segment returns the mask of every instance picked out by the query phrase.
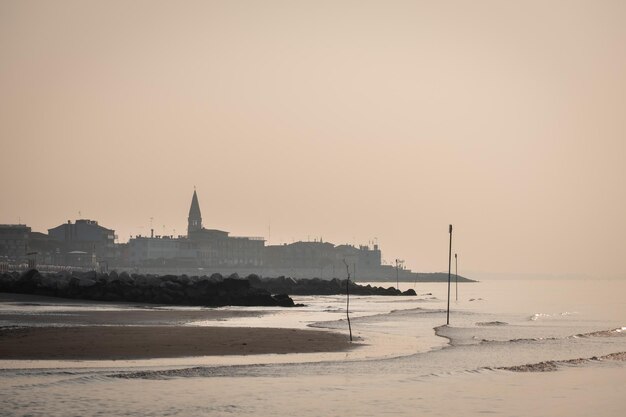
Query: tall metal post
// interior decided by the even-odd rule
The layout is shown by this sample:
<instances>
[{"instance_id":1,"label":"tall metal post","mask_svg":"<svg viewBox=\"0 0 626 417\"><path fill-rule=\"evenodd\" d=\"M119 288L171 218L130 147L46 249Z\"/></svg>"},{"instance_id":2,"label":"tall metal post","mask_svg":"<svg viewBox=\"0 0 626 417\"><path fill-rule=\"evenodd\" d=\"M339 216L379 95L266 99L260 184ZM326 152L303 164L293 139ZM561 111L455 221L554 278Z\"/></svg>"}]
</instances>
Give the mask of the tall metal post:
<instances>
[{"instance_id":1,"label":"tall metal post","mask_svg":"<svg viewBox=\"0 0 626 417\"><path fill-rule=\"evenodd\" d=\"M395 260L396 266L396 272L397 284L396 289L399 290L399 259L397 259Z\"/></svg>"},{"instance_id":2,"label":"tall metal post","mask_svg":"<svg viewBox=\"0 0 626 417\"><path fill-rule=\"evenodd\" d=\"M457 255L455 252L455 277L456 285L455 292L456 300L458 303L458 262Z\"/></svg>"},{"instance_id":3,"label":"tall metal post","mask_svg":"<svg viewBox=\"0 0 626 417\"><path fill-rule=\"evenodd\" d=\"M453 227L450 223L449 228L449 262L448 283L448 290L447 311L447 320L446 324L449 325L450 302L450 296L451 274L451 253L452 237L452 233Z\"/></svg>"},{"instance_id":4,"label":"tall metal post","mask_svg":"<svg viewBox=\"0 0 626 417\"><path fill-rule=\"evenodd\" d=\"M347 272L346 289L346 293L347 297L346 302L346 315L349 328L349 335L351 343L353 341L349 313L349 298L350 292L349 294L350 276L349 267L344 258L343 261L346 267Z\"/></svg>"}]
</instances>

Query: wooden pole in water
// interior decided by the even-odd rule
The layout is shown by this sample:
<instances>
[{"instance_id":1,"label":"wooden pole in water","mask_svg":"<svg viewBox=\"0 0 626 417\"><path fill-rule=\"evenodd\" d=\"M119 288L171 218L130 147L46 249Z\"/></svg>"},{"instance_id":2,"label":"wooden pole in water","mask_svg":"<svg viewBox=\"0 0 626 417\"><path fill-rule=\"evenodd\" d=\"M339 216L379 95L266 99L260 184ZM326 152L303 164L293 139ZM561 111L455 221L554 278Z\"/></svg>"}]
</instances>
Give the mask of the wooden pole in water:
<instances>
[{"instance_id":1,"label":"wooden pole in water","mask_svg":"<svg viewBox=\"0 0 626 417\"><path fill-rule=\"evenodd\" d=\"M455 276L456 286L455 291L456 301L458 301L458 262L457 255L455 252Z\"/></svg>"},{"instance_id":2,"label":"wooden pole in water","mask_svg":"<svg viewBox=\"0 0 626 417\"><path fill-rule=\"evenodd\" d=\"M447 320L446 324L449 325L450 302L450 296L451 274L451 253L452 237L452 233L453 227L450 223L449 228L449 261L448 282L448 290L447 311Z\"/></svg>"},{"instance_id":3,"label":"wooden pole in water","mask_svg":"<svg viewBox=\"0 0 626 417\"><path fill-rule=\"evenodd\" d=\"M396 268L396 272L397 284L396 289L399 290L399 259L397 259L395 260Z\"/></svg>"},{"instance_id":4,"label":"wooden pole in water","mask_svg":"<svg viewBox=\"0 0 626 417\"><path fill-rule=\"evenodd\" d=\"M349 328L350 341L352 342L353 340L352 336L350 319L349 314L349 290L350 276L349 267L345 259L343 261L346 266L347 274L346 286L347 298L346 312L347 320Z\"/></svg>"}]
</instances>

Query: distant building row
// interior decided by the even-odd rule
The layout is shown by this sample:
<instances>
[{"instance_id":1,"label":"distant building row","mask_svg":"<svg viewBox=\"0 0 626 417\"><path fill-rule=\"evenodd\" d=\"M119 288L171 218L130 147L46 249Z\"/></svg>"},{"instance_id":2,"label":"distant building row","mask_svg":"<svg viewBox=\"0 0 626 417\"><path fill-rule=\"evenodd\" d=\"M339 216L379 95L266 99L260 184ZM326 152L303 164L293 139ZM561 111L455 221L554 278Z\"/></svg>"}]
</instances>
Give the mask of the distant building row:
<instances>
[{"instance_id":1,"label":"distant building row","mask_svg":"<svg viewBox=\"0 0 626 417\"><path fill-rule=\"evenodd\" d=\"M33 232L25 225L0 225L0 264L23 264L29 261L42 265L106 269L110 268L140 270L144 272L197 274L217 272L224 273L255 273L268 276L318 277L327 278L346 276L346 263L352 272L357 272L360 277L380 278L395 273L391 266L381 266L381 252L378 247L341 245L318 241L266 246L263 238L229 236L229 232L203 228L200 208L197 195L194 191L188 217L187 236L154 236L153 231L149 237L141 236L132 237L126 244L115 244L115 231L101 226L96 221L83 219L63 224L48 230L48 234ZM403 275L411 272L403 270Z\"/></svg>"},{"instance_id":2,"label":"distant building row","mask_svg":"<svg viewBox=\"0 0 626 417\"><path fill-rule=\"evenodd\" d=\"M120 250L119 245L115 245L115 235L113 230L102 227L96 221L80 219L73 224L69 221L49 230L47 234L32 232L30 227L23 225L0 225L0 262L18 265L34 261L38 264L83 267L88 268L96 266L98 262L105 264L119 258Z\"/></svg>"}]
</instances>

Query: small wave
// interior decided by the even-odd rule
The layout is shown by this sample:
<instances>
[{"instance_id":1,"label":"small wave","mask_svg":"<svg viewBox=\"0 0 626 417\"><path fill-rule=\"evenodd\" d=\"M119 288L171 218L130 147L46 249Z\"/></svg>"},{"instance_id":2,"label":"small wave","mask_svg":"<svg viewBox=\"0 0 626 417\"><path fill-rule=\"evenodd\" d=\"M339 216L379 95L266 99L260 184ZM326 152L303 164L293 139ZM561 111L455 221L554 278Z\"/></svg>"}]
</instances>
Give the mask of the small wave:
<instances>
[{"instance_id":1,"label":"small wave","mask_svg":"<svg viewBox=\"0 0 626 417\"><path fill-rule=\"evenodd\" d=\"M487 344L521 343L525 343L560 340L594 337L626 337L626 328L622 327L613 329L597 331L588 333L583 333L562 337L547 337L525 338L518 338L507 340L499 340L481 339L480 342ZM475 324L479 325L481 324L477 323Z\"/></svg>"},{"instance_id":2,"label":"small wave","mask_svg":"<svg viewBox=\"0 0 626 417\"><path fill-rule=\"evenodd\" d=\"M159 370L148 370L124 372L115 373L107 375L108 378L129 379L162 380L166 379L179 378L204 377L204 378L215 377L244 377L265 375L272 370L271 365L257 364L259 365L247 365L217 366L213 367L207 366L201 366Z\"/></svg>"},{"instance_id":3,"label":"small wave","mask_svg":"<svg viewBox=\"0 0 626 417\"><path fill-rule=\"evenodd\" d=\"M612 360L626 362L626 352L617 352L615 353L609 354L602 357L601 358L601 359L606 360Z\"/></svg>"},{"instance_id":4,"label":"small wave","mask_svg":"<svg viewBox=\"0 0 626 417\"><path fill-rule=\"evenodd\" d=\"M612 360L617 361L626 361L626 352L618 352L601 356L595 356L588 358L579 358L566 360L552 361L547 361L531 364L520 365L516 366L502 367L494 368L497 369L515 372L549 372L556 371L560 365L578 365L594 361Z\"/></svg>"},{"instance_id":5,"label":"small wave","mask_svg":"<svg viewBox=\"0 0 626 417\"><path fill-rule=\"evenodd\" d=\"M541 362L533 364L527 364L523 365L506 367L501 367L495 369L505 370L515 372L551 372L557 370L557 361L544 361L546 362Z\"/></svg>"},{"instance_id":6,"label":"small wave","mask_svg":"<svg viewBox=\"0 0 626 417\"><path fill-rule=\"evenodd\" d=\"M499 345L515 343L529 343L546 341L557 340L561 339L553 337L543 338L539 337L537 338L518 338L506 340L499 340L481 339L479 343L486 344Z\"/></svg>"},{"instance_id":7,"label":"small wave","mask_svg":"<svg viewBox=\"0 0 626 417\"><path fill-rule=\"evenodd\" d=\"M412 314L416 313L423 314L439 314L444 313L447 311L444 309L427 309L420 307L416 307L409 309L392 310L388 313L391 314ZM386 314L384 314L379 315L382 316Z\"/></svg>"},{"instance_id":8,"label":"small wave","mask_svg":"<svg viewBox=\"0 0 626 417\"><path fill-rule=\"evenodd\" d=\"M508 323L499 321L493 321L489 322L477 322L476 325L479 326L503 326L508 325Z\"/></svg>"},{"instance_id":9,"label":"small wave","mask_svg":"<svg viewBox=\"0 0 626 417\"><path fill-rule=\"evenodd\" d=\"M534 321L535 321L546 318L561 316L567 316L580 314L577 312L566 312L568 311L557 314L537 313L536 313L531 316L530 316L529 320Z\"/></svg>"},{"instance_id":10,"label":"small wave","mask_svg":"<svg viewBox=\"0 0 626 417\"><path fill-rule=\"evenodd\" d=\"M200 377L225 376L224 367L218 367L214 368L206 367L194 367L192 368L162 370L158 370L152 371L150 370L124 373L120 373L109 375L110 377L124 379L139 379L156 380L173 378L178 377Z\"/></svg>"},{"instance_id":11,"label":"small wave","mask_svg":"<svg viewBox=\"0 0 626 417\"><path fill-rule=\"evenodd\" d=\"M587 333L579 334L573 336L574 338L587 337L622 337L626 336L626 327L622 327L618 328Z\"/></svg>"}]
</instances>

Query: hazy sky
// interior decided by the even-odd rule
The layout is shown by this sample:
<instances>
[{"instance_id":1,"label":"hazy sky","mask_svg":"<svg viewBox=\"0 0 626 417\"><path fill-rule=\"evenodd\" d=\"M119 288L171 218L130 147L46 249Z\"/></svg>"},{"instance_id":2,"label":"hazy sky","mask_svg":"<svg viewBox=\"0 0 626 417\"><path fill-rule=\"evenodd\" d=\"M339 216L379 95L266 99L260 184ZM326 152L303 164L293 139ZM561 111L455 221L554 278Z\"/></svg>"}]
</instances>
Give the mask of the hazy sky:
<instances>
[{"instance_id":1,"label":"hazy sky","mask_svg":"<svg viewBox=\"0 0 626 417\"><path fill-rule=\"evenodd\" d=\"M151 216L156 233L184 234L194 184L198 192L205 227L229 231L234 235L266 236L272 244L317 238L337 243L366 243L377 238L387 263L398 257L416 271L447 271L448 223L454 223L454 250L459 253L460 272L536 273L623 276L626 241L626 1L292 1L0 1L0 223L25 223L40 232L80 215L116 230L121 242L131 235L149 233Z\"/></svg>"}]
</instances>

